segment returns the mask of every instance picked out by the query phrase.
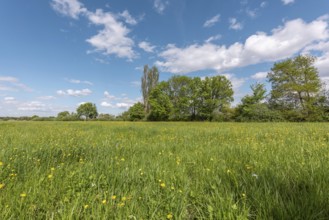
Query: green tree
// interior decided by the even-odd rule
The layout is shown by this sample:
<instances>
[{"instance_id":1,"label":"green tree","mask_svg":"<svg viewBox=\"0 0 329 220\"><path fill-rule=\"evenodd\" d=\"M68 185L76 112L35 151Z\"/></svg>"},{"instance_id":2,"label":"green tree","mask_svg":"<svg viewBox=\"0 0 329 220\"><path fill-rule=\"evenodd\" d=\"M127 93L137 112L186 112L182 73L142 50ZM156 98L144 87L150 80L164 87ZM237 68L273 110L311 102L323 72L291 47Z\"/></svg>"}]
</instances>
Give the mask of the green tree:
<instances>
[{"instance_id":1,"label":"green tree","mask_svg":"<svg viewBox=\"0 0 329 220\"><path fill-rule=\"evenodd\" d=\"M152 66L154 67L150 68L146 64L144 67L143 75L141 79L141 89L143 98L144 108L146 114L149 113L150 110L149 97L152 90L158 83L159 77L159 72L157 68L158 67Z\"/></svg>"},{"instance_id":2,"label":"green tree","mask_svg":"<svg viewBox=\"0 0 329 220\"><path fill-rule=\"evenodd\" d=\"M62 111L64 112L59 112L57 115L57 119L59 120L63 120L69 117L70 116L70 112L66 111Z\"/></svg>"},{"instance_id":3,"label":"green tree","mask_svg":"<svg viewBox=\"0 0 329 220\"><path fill-rule=\"evenodd\" d=\"M150 95L149 104L150 102L150 112L147 117L148 120L155 121L167 121L169 118L171 114L173 107L173 106L168 94L168 82L161 82L153 89Z\"/></svg>"},{"instance_id":4,"label":"green tree","mask_svg":"<svg viewBox=\"0 0 329 220\"><path fill-rule=\"evenodd\" d=\"M311 56L304 56L300 55L292 59L288 59L279 63L275 63L267 77L272 85L272 88L270 102L272 107L281 111L282 111L287 119L296 120L307 120L317 114L318 110L315 103L317 102L318 94L321 88L321 82L317 70L313 65L315 61L315 58Z\"/></svg>"},{"instance_id":5,"label":"green tree","mask_svg":"<svg viewBox=\"0 0 329 220\"><path fill-rule=\"evenodd\" d=\"M223 109L230 105L233 100L233 96L234 92L233 91L231 82L224 76L215 76L213 77L207 77L202 81L200 94L201 102L200 107L198 111L198 115L201 120L212 120L213 113L217 114L223 112Z\"/></svg>"},{"instance_id":6,"label":"green tree","mask_svg":"<svg viewBox=\"0 0 329 220\"><path fill-rule=\"evenodd\" d=\"M144 105L142 103L138 102L139 103L136 103L132 106L130 107L128 111L129 115L129 120L134 121L143 120L145 118Z\"/></svg>"},{"instance_id":7,"label":"green tree","mask_svg":"<svg viewBox=\"0 0 329 220\"><path fill-rule=\"evenodd\" d=\"M77 108L77 112L79 119L82 116L86 117L85 118L85 120L91 119L95 119L98 115L97 109L95 104L89 102L87 103L82 104Z\"/></svg>"},{"instance_id":8,"label":"green tree","mask_svg":"<svg viewBox=\"0 0 329 220\"><path fill-rule=\"evenodd\" d=\"M251 85L252 95L247 95L242 98L241 103L241 104L236 107L235 112L236 116L235 116L237 121L279 121L283 120L280 113L274 110L270 110L268 107L267 103L264 102L266 97L266 91L265 86L266 85L257 83L253 85Z\"/></svg>"}]
</instances>

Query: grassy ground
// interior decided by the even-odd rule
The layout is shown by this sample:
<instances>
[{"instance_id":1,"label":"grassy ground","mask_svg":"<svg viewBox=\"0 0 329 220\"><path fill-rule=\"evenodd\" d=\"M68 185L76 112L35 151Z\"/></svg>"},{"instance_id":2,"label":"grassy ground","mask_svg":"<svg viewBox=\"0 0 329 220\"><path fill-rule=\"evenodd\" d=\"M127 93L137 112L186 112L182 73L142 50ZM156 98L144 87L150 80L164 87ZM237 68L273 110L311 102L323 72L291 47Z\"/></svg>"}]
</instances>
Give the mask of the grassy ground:
<instances>
[{"instance_id":1,"label":"grassy ground","mask_svg":"<svg viewBox=\"0 0 329 220\"><path fill-rule=\"evenodd\" d=\"M329 124L312 124L272 123L262 124L244 123L149 123L99 122L0 122L0 219L329 219Z\"/></svg>"}]
</instances>

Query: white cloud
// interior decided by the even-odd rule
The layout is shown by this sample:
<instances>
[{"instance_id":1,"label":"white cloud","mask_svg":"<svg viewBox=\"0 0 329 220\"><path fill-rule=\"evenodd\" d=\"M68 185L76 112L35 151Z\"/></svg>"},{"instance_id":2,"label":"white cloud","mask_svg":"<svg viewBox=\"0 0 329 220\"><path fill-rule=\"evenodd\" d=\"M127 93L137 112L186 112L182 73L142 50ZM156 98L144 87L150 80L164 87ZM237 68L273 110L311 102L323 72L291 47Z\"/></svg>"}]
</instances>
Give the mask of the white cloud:
<instances>
[{"instance_id":1,"label":"white cloud","mask_svg":"<svg viewBox=\"0 0 329 220\"><path fill-rule=\"evenodd\" d=\"M66 81L67 81L74 84L82 84L93 85L93 83L89 81L84 80L70 79L66 79Z\"/></svg>"},{"instance_id":2,"label":"white cloud","mask_svg":"<svg viewBox=\"0 0 329 220\"><path fill-rule=\"evenodd\" d=\"M112 104L105 101L103 101L102 103L101 101L101 106L106 107L112 107L110 108L114 107Z\"/></svg>"},{"instance_id":3,"label":"white cloud","mask_svg":"<svg viewBox=\"0 0 329 220\"><path fill-rule=\"evenodd\" d=\"M52 96L42 96L37 98L40 100L53 100L57 98L53 96Z\"/></svg>"},{"instance_id":4,"label":"white cloud","mask_svg":"<svg viewBox=\"0 0 329 220\"><path fill-rule=\"evenodd\" d=\"M283 4L286 5L291 4L295 2L295 0L282 0Z\"/></svg>"},{"instance_id":5,"label":"white cloud","mask_svg":"<svg viewBox=\"0 0 329 220\"><path fill-rule=\"evenodd\" d=\"M229 28L235 30L239 30L243 29L243 27L242 23L238 22L236 18L230 18L229 20L229 24L230 24Z\"/></svg>"},{"instance_id":6,"label":"white cloud","mask_svg":"<svg viewBox=\"0 0 329 220\"><path fill-rule=\"evenodd\" d=\"M270 35L263 32L259 32L247 38L244 44L237 42L229 46L212 44L194 44L183 48L179 48L174 45L168 45L166 49L159 54L163 61L157 61L156 65L160 67L165 71L169 72L182 74L202 70L211 69L219 71L265 62L275 61L293 56L294 55L315 42L329 40L328 22L325 20L317 19L309 23L305 23L302 19L297 19L286 22L283 26L273 29Z\"/></svg>"},{"instance_id":7,"label":"white cloud","mask_svg":"<svg viewBox=\"0 0 329 220\"><path fill-rule=\"evenodd\" d=\"M155 46L151 45L149 42L143 41L138 44L138 46L142 49L147 52L152 53L154 52Z\"/></svg>"},{"instance_id":8,"label":"white cloud","mask_svg":"<svg viewBox=\"0 0 329 220\"><path fill-rule=\"evenodd\" d=\"M23 103L18 107L18 110L23 111L50 111L53 109L49 106L48 106L45 104L41 102L37 101L33 101L29 102Z\"/></svg>"},{"instance_id":9,"label":"white cloud","mask_svg":"<svg viewBox=\"0 0 329 220\"><path fill-rule=\"evenodd\" d=\"M265 8L268 4L266 1L262 1L264 2L261 2L260 6L261 8Z\"/></svg>"},{"instance_id":10,"label":"white cloud","mask_svg":"<svg viewBox=\"0 0 329 220\"><path fill-rule=\"evenodd\" d=\"M250 17L253 18L257 17L257 9L252 10L247 8L246 10L246 14Z\"/></svg>"},{"instance_id":11,"label":"white cloud","mask_svg":"<svg viewBox=\"0 0 329 220\"><path fill-rule=\"evenodd\" d=\"M236 74L226 73L224 74L219 74L223 76L224 76L232 83L232 87L235 92L246 82L246 78L238 78L234 75Z\"/></svg>"},{"instance_id":12,"label":"white cloud","mask_svg":"<svg viewBox=\"0 0 329 220\"><path fill-rule=\"evenodd\" d=\"M65 91L61 90L58 90L57 93L59 95L76 96L75 97L87 96L91 94L93 92L89 89L87 89L77 90L69 89Z\"/></svg>"},{"instance_id":13,"label":"white cloud","mask_svg":"<svg viewBox=\"0 0 329 220\"><path fill-rule=\"evenodd\" d=\"M106 92L105 90L104 95L106 98L106 99L113 100L118 99L113 95L111 95L107 90Z\"/></svg>"},{"instance_id":14,"label":"white cloud","mask_svg":"<svg viewBox=\"0 0 329 220\"><path fill-rule=\"evenodd\" d=\"M266 78L268 73L266 72L257 72L259 73L255 73L255 74L251 76L252 79L261 80Z\"/></svg>"},{"instance_id":15,"label":"white cloud","mask_svg":"<svg viewBox=\"0 0 329 220\"><path fill-rule=\"evenodd\" d=\"M125 21L125 23L132 25L136 25L137 24L137 20L130 15L129 11L125 10L123 12L118 15L123 18Z\"/></svg>"},{"instance_id":16,"label":"white cloud","mask_svg":"<svg viewBox=\"0 0 329 220\"><path fill-rule=\"evenodd\" d=\"M104 12L100 9L97 9L95 13L88 13L88 17L91 22L96 25L101 25L105 27L96 35L86 40L90 44L95 48L95 50L103 53L106 55L115 55L120 58L127 58L130 60L137 57L137 56L133 49L134 43L132 39L127 36L129 34L130 30L115 18L115 15L109 12Z\"/></svg>"},{"instance_id":17,"label":"white cloud","mask_svg":"<svg viewBox=\"0 0 329 220\"><path fill-rule=\"evenodd\" d=\"M203 24L203 27L210 27L214 25L218 22L219 22L220 18L220 14L218 14L208 20Z\"/></svg>"},{"instance_id":18,"label":"white cloud","mask_svg":"<svg viewBox=\"0 0 329 220\"><path fill-rule=\"evenodd\" d=\"M207 40L205 40L206 43L210 43L217 40L221 39L222 36L219 34L217 35L209 37Z\"/></svg>"},{"instance_id":19,"label":"white cloud","mask_svg":"<svg viewBox=\"0 0 329 220\"><path fill-rule=\"evenodd\" d=\"M153 6L156 11L160 14L163 14L164 11L169 4L169 2L164 0L154 0L154 2Z\"/></svg>"},{"instance_id":20,"label":"white cloud","mask_svg":"<svg viewBox=\"0 0 329 220\"><path fill-rule=\"evenodd\" d=\"M134 104L129 103L125 103L123 102L121 103L116 103L116 107L120 108L127 109L133 105Z\"/></svg>"},{"instance_id":21,"label":"white cloud","mask_svg":"<svg viewBox=\"0 0 329 220\"><path fill-rule=\"evenodd\" d=\"M22 90L30 92L33 91L31 88L24 84L20 82L17 78L9 76L0 76L0 90L3 91L18 91Z\"/></svg>"},{"instance_id":22,"label":"white cloud","mask_svg":"<svg viewBox=\"0 0 329 220\"><path fill-rule=\"evenodd\" d=\"M52 0L52 1L51 5L54 10L63 15L76 19L78 19L79 15L82 13L83 13L87 12L86 8L84 8L82 3L81 3L77 0Z\"/></svg>"},{"instance_id":23,"label":"white cloud","mask_svg":"<svg viewBox=\"0 0 329 220\"><path fill-rule=\"evenodd\" d=\"M4 103L7 104L16 104L17 102L15 98L16 97L4 97Z\"/></svg>"}]
</instances>

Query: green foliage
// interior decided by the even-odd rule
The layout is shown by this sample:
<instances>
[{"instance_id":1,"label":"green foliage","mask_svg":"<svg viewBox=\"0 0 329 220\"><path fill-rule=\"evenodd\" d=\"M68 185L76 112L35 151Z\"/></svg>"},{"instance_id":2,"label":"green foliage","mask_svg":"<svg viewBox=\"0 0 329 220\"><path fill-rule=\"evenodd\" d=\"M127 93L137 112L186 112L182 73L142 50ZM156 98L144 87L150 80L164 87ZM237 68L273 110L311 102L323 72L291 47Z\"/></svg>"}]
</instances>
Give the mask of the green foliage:
<instances>
[{"instance_id":1,"label":"green foliage","mask_svg":"<svg viewBox=\"0 0 329 220\"><path fill-rule=\"evenodd\" d=\"M129 117L128 115L130 121L139 121L144 119L145 118L144 105L142 103L138 102L139 103L136 103L132 106L129 108L128 113Z\"/></svg>"},{"instance_id":2,"label":"green foliage","mask_svg":"<svg viewBox=\"0 0 329 220\"><path fill-rule=\"evenodd\" d=\"M266 91L265 86L266 85L257 83L251 86L252 94L253 95L246 95L246 96L242 98L241 103L236 107L235 112L236 116L235 117L236 121L263 121L261 122L270 121L283 121L283 117L281 115L279 111L269 109L268 105L264 102L266 97Z\"/></svg>"},{"instance_id":3,"label":"green foliage","mask_svg":"<svg viewBox=\"0 0 329 220\"><path fill-rule=\"evenodd\" d=\"M99 114L97 119L100 121L114 121L115 120L115 116L110 114Z\"/></svg>"},{"instance_id":4,"label":"green foliage","mask_svg":"<svg viewBox=\"0 0 329 220\"><path fill-rule=\"evenodd\" d=\"M288 59L284 61L275 64L268 76L269 81L272 85L272 88L270 102L272 108L279 110L284 113L285 118L289 120L296 118L296 120L308 120L315 117L321 110L317 108L318 97L321 87L321 82L319 78L317 69L313 65L316 58L309 56L301 56L301 55L292 59Z\"/></svg>"},{"instance_id":5,"label":"green foliage","mask_svg":"<svg viewBox=\"0 0 329 220\"><path fill-rule=\"evenodd\" d=\"M289 123L167 123L89 122L64 123L60 122L0 122L0 219L166 219L171 216L176 219L329 219L329 123L308 123L303 124Z\"/></svg>"},{"instance_id":6,"label":"green foliage","mask_svg":"<svg viewBox=\"0 0 329 220\"><path fill-rule=\"evenodd\" d=\"M95 104L89 102L87 103L82 104L76 109L79 119L82 116L84 116L86 120L91 119L95 119L98 115L97 109Z\"/></svg>"},{"instance_id":7,"label":"green foliage","mask_svg":"<svg viewBox=\"0 0 329 220\"><path fill-rule=\"evenodd\" d=\"M147 117L148 120L155 121L166 121L169 119L170 115L173 110L173 106L169 97L168 92L168 83L166 82L161 82L152 90L149 101L151 110Z\"/></svg>"}]
</instances>

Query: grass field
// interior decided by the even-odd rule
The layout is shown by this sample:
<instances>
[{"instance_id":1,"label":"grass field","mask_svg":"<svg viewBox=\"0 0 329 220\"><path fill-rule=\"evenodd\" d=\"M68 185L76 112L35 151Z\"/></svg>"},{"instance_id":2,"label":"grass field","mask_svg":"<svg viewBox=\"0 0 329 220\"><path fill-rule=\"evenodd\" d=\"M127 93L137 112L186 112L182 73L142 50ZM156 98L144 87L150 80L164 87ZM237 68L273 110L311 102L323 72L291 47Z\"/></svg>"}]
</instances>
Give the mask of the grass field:
<instances>
[{"instance_id":1,"label":"grass field","mask_svg":"<svg viewBox=\"0 0 329 220\"><path fill-rule=\"evenodd\" d=\"M104 122L0 122L0 219L329 219L329 124L255 123L144 123Z\"/></svg>"}]
</instances>

